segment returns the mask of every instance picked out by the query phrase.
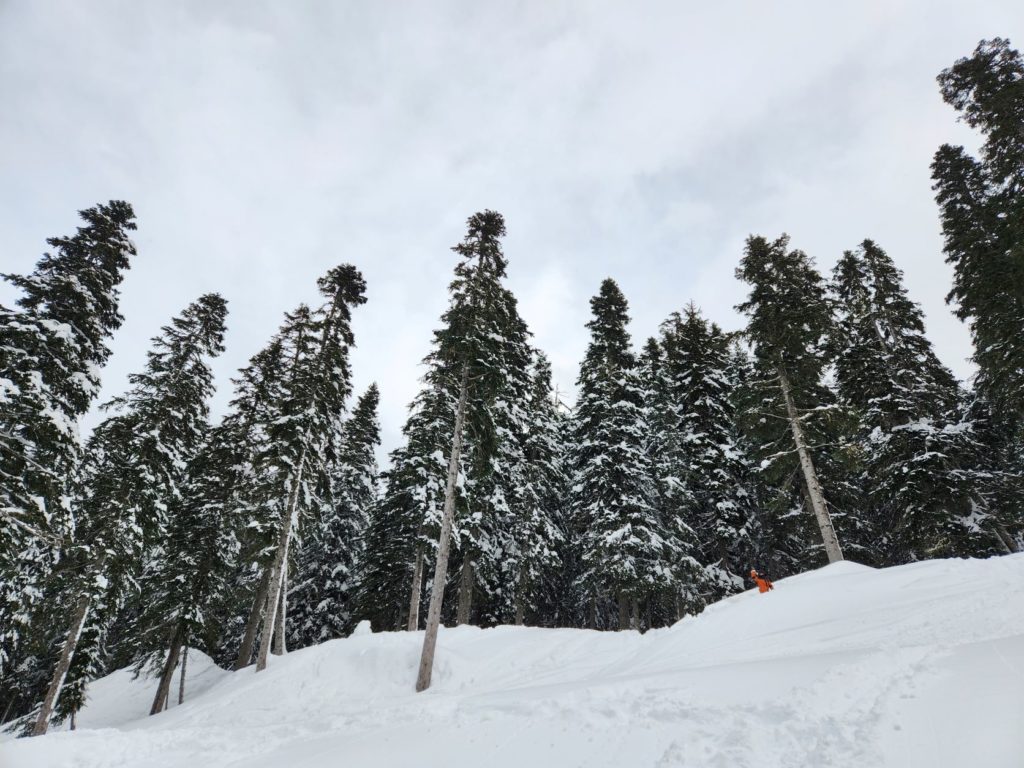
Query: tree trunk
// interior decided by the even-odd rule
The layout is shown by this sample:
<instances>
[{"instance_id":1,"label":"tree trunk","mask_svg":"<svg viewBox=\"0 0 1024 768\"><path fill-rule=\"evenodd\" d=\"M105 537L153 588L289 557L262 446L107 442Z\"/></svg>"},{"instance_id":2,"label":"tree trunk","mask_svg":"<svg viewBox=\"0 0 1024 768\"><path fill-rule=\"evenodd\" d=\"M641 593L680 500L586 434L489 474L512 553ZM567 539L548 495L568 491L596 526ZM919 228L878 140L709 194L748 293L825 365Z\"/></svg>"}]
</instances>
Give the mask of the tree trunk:
<instances>
[{"instance_id":1,"label":"tree trunk","mask_svg":"<svg viewBox=\"0 0 1024 768\"><path fill-rule=\"evenodd\" d=\"M76 730L76 723L77 709L71 713L70 720L70 730L72 731Z\"/></svg>"},{"instance_id":2,"label":"tree trunk","mask_svg":"<svg viewBox=\"0 0 1024 768\"><path fill-rule=\"evenodd\" d=\"M471 612L474 587L474 568L472 556L467 552L461 569L460 586L458 599L456 625L469 624Z\"/></svg>"},{"instance_id":3,"label":"tree trunk","mask_svg":"<svg viewBox=\"0 0 1024 768\"><path fill-rule=\"evenodd\" d=\"M627 597L624 593L620 593L618 597L618 629L621 631L628 628L629 616L629 601Z\"/></svg>"},{"instance_id":4,"label":"tree trunk","mask_svg":"<svg viewBox=\"0 0 1024 768\"><path fill-rule=\"evenodd\" d=\"M187 643L183 645L181 656L181 666L179 683L178 702L179 705L183 704L185 695L188 649Z\"/></svg>"},{"instance_id":5,"label":"tree trunk","mask_svg":"<svg viewBox=\"0 0 1024 768\"><path fill-rule=\"evenodd\" d=\"M526 568L521 566L519 573L518 585L516 595L516 600L515 617L514 621L515 625L520 626L524 625L526 600Z\"/></svg>"},{"instance_id":6,"label":"tree trunk","mask_svg":"<svg viewBox=\"0 0 1024 768\"><path fill-rule=\"evenodd\" d=\"M424 557L423 546L421 542L417 547L414 565L408 616L407 631L417 631L419 627L419 614L422 592Z\"/></svg>"},{"instance_id":7,"label":"tree trunk","mask_svg":"<svg viewBox=\"0 0 1024 768\"><path fill-rule=\"evenodd\" d=\"M235 670L241 669L251 664L254 643L260 620L265 610L270 577L270 567L268 566L264 571L251 608L235 665Z\"/></svg>"},{"instance_id":8,"label":"tree trunk","mask_svg":"<svg viewBox=\"0 0 1024 768\"><path fill-rule=\"evenodd\" d=\"M171 642L151 709L149 715L154 715L160 712L165 708L173 678L173 673L178 664L178 660L183 646L180 629L176 629L172 635Z\"/></svg>"},{"instance_id":9,"label":"tree trunk","mask_svg":"<svg viewBox=\"0 0 1024 768\"><path fill-rule=\"evenodd\" d=\"M449 462L444 509L427 622L416 687L417 693L427 689L430 684L448 565L455 504L456 489L463 435L463 428L468 395L468 366L464 364L461 377L460 392L455 421L451 452Z\"/></svg>"},{"instance_id":10,"label":"tree trunk","mask_svg":"<svg viewBox=\"0 0 1024 768\"><path fill-rule=\"evenodd\" d=\"M593 630L597 630L597 616L598 612L597 607L597 596L592 592L590 597L588 609L588 627Z\"/></svg>"},{"instance_id":11,"label":"tree trunk","mask_svg":"<svg viewBox=\"0 0 1024 768\"><path fill-rule=\"evenodd\" d=\"M279 597L273 642L271 652L275 655L282 655L287 652L286 645L286 634L287 602L286 598L287 588L288 570L287 557L283 568L282 577L282 585L279 593Z\"/></svg>"},{"instance_id":12,"label":"tree trunk","mask_svg":"<svg viewBox=\"0 0 1024 768\"><path fill-rule=\"evenodd\" d=\"M274 634L275 623L286 560L292 531L295 525L306 456L305 447L299 460L294 485L290 492L287 506L282 515L281 526L277 548L272 566L268 592L267 607L263 622L263 630L256 667L258 672L266 668Z\"/></svg>"},{"instance_id":13,"label":"tree trunk","mask_svg":"<svg viewBox=\"0 0 1024 768\"><path fill-rule=\"evenodd\" d=\"M639 630L640 626L639 617L639 602L636 598L632 598L630 602L631 613L630 614L630 628L634 630Z\"/></svg>"},{"instance_id":14,"label":"tree trunk","mask_svg":"<svg viewBox=\"0 0 1024 768\"><path fill-rule=\"evenodd\" d=\"M998 537L1006 549L1008 554L1017 553L1019 549L1015 541L1010 535L1004 526L999 521L995 521L993 527Z\"/></svg>"},{"instance_id":15,"label":"tree trunk","mask_svg":"<svg viewBox=\"0 0 1024 768\"><path fill-rule=\"evenodd\" d=\"M824 498L806 442L799 416L794 403L791 389L787 374L780 363L777 368L781 388L793 437L797 450L805 482L805 486L818 524L829 562L833 563L844 559L832 522L826 507Z\"/></svg>"},{"instance_id":16,"label":"tree trunk","mask_svg":"<svg viewBox=\"0 0 1024 768\"><path fill-rule=\"evenodd\" d=\"M73 611L71 624L64 643L63 649L50 684L33 727L31 735L36 736L45 734L48 729L50 719L68 671L91 605L92 597L88 590L83 590Z\"/></svg>"}]
</instances>

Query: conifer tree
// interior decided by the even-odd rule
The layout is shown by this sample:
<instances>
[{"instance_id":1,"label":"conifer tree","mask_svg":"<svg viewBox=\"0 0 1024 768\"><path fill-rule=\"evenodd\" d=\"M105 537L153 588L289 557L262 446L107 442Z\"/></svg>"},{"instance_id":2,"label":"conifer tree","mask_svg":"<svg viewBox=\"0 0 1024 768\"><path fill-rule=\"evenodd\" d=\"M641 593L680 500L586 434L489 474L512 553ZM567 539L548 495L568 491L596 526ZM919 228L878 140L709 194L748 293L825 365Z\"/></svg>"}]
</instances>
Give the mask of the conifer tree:
<instances>
[{"instance_id":1,"label":"conifer tree","mask_svg":"<svg viewBox=\"0 0 1024 768\"><path fill-rule=\"evenodd\" d=\"M371 508L377 501L378 472L375 451L380 442L380 428L377 415L380 391L374 383L359 399L342 431L341 446L332 477L331 505L316 528L303 543L296 586L289 598L292 605L293 628L291 634L293 645L300 647L344 636L351 626L352 600L356 580L363 556L362 545Z\"/></svg>"},{"instance_id":2,"label":"conifer tree","mask_svg":"<svg viewBox=\"0 0 1024 768\"><path fill-rule=\"evenodd\" d=\"M803 505L793 490L798 486L817 524L818 533L829 562L844 559L815 465L823 456L819 441L828 442L825 419L833 398L823 383L832 317L821 276L805 253L789 249L787 235L771 242L762 237L750 236L736 276L752 286L748 299L737 308L749 316L746 336L753 348L759 401L746 420L752 436L757 442L765 478L775 487L774 518L770 523L773 567L785 571L798 569L812 561L806 518L798 513Z\"/></svg>"},{"instance_id":3,"label":"conifer tree","mask_svg":"<svg viewBox=\"0 0 1024 768\"><path fill-rule=\"evenodd\" d=\"M434 349L428 357L427 383L440 392L457 393L435 570L417 690L429 687L448 565L449 539L461 493L457 489L459 474L465 474L464 492L473 496L473 505L462 507L471 514L459 516L458 531L461 558L456 622L469 622L480 573L490 580L492 598L495 574L502 572L498 560L515 502L515 485L522 468L521 422L517 408L528 388L525 373L529 363L528 333L511 293L503 284L507 264L499 240L505 233L504 219L492 210L470 216L466 238L452 249L460 256L449 291L451 298L441 329L435 332ZM467 447L464 467L462 463L463 441Z\"/></svg>"},{"instance_id":4,"label":"conifer tree","mask_svg":"<svg viewBox=\"0 0 1024 768\"><path fill-rule=\"evenodd\" d=\"M974 359L978 366L977 389L988 401L1020 418L1024 413L1024 139L1020 127L1024 117L1024 58L1004 39L982 40L971 57L961 59L937 77L944 100L958 111L961 119L984 136L979 159L973 157L962 147L943 145L935 155L932 172L944 235L946 260L954 267L954 286L946 300L954 304L959 318L969 321L975 348Z\"/></svg>"},{"instance_id":5,"label":"conifer tree","mask_svg":"<svg viewBox=\"0 0 1024 768\"><path fill-rule=\"evenodd\" d=\"M287 594L289 550L300 523L329 482L327 470L337 448L338 420L351 389L348 354L354 340L350 325L352 307L365 303L365 283L360 273L352 265L342 265L331 270L317 282L325 303L315 311L303 306L288 316L279 334L283 354L288 363L288 372L282 383L282 396L277 417L265 427L268 441L254 461L258 481L257 500L272 512L271 519L276 519L277 537L273 557L267 568L267 597L263 614L263 631L257 662L258 672L266 667L275 631L284 635L285 618L283 594Z\"/></svg>"},{"instance_id":6,"label":"conifer tree","mask_svg":"<svg viewBox=\"0 0 1024 768\"><path fill-rule=\"evenodd\" d=\"M542 352L535 352L533 360L529 398L526 404L526 429L524 450L525 468L512 534L515 568L515 602L514 623L523 625L528 615L534 614L542 598L543 587L552 571L560 566L559 550L565 533L561 530L562 502L567 485L560 431L560 418L552 391L550 362Z\"/></svg>"},{"instance_id":7,"label":"conifer tree","mask_svg":"<svg viewBox=\"0 0 1024 768\"><path fill-rule=\"evenodd\" d=\"M133 594L147 560L161 555L169 514L180 505L184 470L206 435L208 410L207 401L214 388L208 360L221 352L227 303L218 294L207 294L192 304L154 339L145 370L129 377L131 389L105 406L113 413L95 430L86 447L74 544L65 555L67 564L60 575L71 598L71 620L52 679L34 725L33 735L45 733L69 670L85 673L94 668L82 658L72 664L77 649L82 655L98 653L103 624ZM82 697L85 680L81 677L70 680L69 697ZM78 648L84 636L93 641L86 647ZM93 624L86 624L92 608Z\"/></svg>"},{"instance_id":8,"label":"conifer tree","mask_svg":"<svg viewBox=\"0 0 1024 768\"><path fill-rule=\"evenodd\" d=\"M136 227L131 206L121 200L80 211L84 224L75 235L47 240L53 251L44 255L30 275L5 274L1 277L23 292L15 309L0 306L0 676L13 655L45 578L54 564L62 541L73 533L73 514L69 508L70 486L80 459L78 420L90 407L99 390L99 373L109 356L107 341L121 323L118 287L136 249L128 236Z\"/></svg>"},{"instance_id":9,"label":"conifer tree","mask_svg":"<svg viewBox=\"0 0 1024 768\"><path fill-rule=\"evenodd\" d=\"M593 317L587 324L592 336L578 378L579 396L573 419L572 469L574 478L570 498L575 535L579 537L582 586L596 608L599 599L613 598L618 604L618 627L636 626L640 604L669 583L666 532L653 505L650 467L645 447L645 426L643 416L643 394L638 377L637 362L629 343L627 301L613 280L607 278L591 302Z\"/></svg>"},{"instance_id":10,"label":"conifer tree","mask_svg":"<svg viewBox=\"0 0 1024 768\"><path fill-rule=\"evenodd\" d=\"M743 579L750 562L750 527L753 515L753 499L747 485L748 466L738 442L730 376L730 341L716 325L708 323L691 302L682 315L674 314L662 327L662 346L665 350L664 373L682 462L674 473L688 492L686 521L695 530L700 552L694 553L706 570L706 576L720 594L742 589Z\"/></svg>"},{"instance_id":11,"label":"conifer tree","mask_svg":"<svg viewBox=\"0 0 1024 768\"><path fill-rule=\"evenodd\" d=\"M840 395L859 413L861 450L865 457L865 483L872 510L860 538L868 559L888 563L971 550L966 544L970 529L986 515L984 500L977 490L978 478L973 466L977 449L971 424L962 418L960 389L951 372L939 362L925 334L922 310L908 298L900 272L886 253L871 240L865 240L856 252L847 251L835 269L834 284L840 316L836 325L836 369Z\"/></svg>"}]
</instances>

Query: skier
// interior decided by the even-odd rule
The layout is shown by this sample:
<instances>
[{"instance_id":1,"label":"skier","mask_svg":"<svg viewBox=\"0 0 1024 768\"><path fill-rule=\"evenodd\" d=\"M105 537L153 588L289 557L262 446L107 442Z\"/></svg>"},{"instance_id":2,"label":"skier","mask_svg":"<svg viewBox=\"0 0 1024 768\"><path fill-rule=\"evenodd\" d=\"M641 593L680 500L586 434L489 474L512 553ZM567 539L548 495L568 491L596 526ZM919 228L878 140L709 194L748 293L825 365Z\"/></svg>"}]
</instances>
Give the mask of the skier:
<instances>
[{"instance_id":1,"label":"skier","mask_svg":"<svg viewBox=\"0 0 1024 768\"><path fill-rule=\"evenodd\" d=\"M766 577L760 576L755 569L752 569L749 576L754 580L758 587L760 593L764 593L770 590L773 590L773 583Z\"/></svg>"}]
</instances>

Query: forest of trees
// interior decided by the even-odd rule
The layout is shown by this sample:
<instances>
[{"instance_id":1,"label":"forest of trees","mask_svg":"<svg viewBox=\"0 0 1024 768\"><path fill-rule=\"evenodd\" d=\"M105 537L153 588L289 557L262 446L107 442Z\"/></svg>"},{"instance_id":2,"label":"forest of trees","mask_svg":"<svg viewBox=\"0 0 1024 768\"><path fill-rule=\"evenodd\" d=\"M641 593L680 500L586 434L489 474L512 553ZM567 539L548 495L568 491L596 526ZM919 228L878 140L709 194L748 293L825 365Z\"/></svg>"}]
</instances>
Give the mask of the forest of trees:
<instances>
[{"instance_id":1,"label":"forest of trees","mask_svg":"<svg viewBox=\"0 0 1024 768\"><path fill-rule=\"evenodd\" d=\"M931 172L953 283L947 300L972 331L977 376L962 383L937 358L894 259L869 238L842 254L830 276L784 236L749 236L735 275L747 286L744 331L728 334L686 300L642 344L631 335L628 299L611 277L595 287L575 406L567 409L554 395L550 362L534 344L506 280L503 217L492 210L473 215L455 252L449 302L425 360L421 389L410 406L401 443L379 469L378 386L351 391L352 316L366 300L364 278L352 264L335 265L317 282L316 301L285 314L278 331L236 376L229 411L214 423L208 405L229 310L220 294L202 295L164 325L125 393L100 406L105 417L85 441L78 420L95 406L112 336L121 324L119 287L135 256L133 209L120 200L82 210L76 234L54 238L30 275L2 275L21 294L14 308L0 306L0 723L35 735L77 714L92 679L125 665L160 676L152 713L165 709L192 648L227 668L266 667L270 655L344 636L365 619L378 631L418 630L431 623L642 629L664 626L740 589L751 567L778 578L845 558L880 567L936 557L985 557L1024 548L1024 61L1004 40L994 38L938 76L942 96L983 139L979 156L946 144L936 152Z\"/></svg>"}]
</instances>

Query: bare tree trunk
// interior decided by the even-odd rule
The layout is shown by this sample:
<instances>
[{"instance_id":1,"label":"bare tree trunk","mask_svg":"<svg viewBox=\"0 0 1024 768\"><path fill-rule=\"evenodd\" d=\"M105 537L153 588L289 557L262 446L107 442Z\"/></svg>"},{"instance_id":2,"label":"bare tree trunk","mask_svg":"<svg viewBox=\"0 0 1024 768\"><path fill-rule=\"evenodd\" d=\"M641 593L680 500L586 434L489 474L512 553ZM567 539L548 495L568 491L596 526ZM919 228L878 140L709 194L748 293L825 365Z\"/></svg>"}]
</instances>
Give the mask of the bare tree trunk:
<instances>
[{"instance_id":1,"label":"bare tree trunk","mask_svg":"<svg viewBox=\"0 0 1024 768\"><path fill-rule=\"evenodd\" d=\"M456 625L469 624L471 612L474 587L474 569L473 558L467 550L461 571L459 595L458 599Z\"/></svg>"},{"instance_id":2,"label":"bare tree trunk","mask_svg":"<svg viewBox=\"0 0 1024 768\"><path fill-rule=\"evenodd\" d=\"M1006 550L1007 554L1017 553L1019 549L1016 543L1002 524L998 521L994 521L993 527L996 533Z\"/></svg>"},{"instance_id":3,"label":"bare tree trunk","mask_svg":"<svg viewBox=\"0 0 1024 768\"><path fill-rule=\"evenodd\" d=\"M829 562L833 563L844 559L832 522L826 507L822 491L806 442L799 416L794 403L788 376L780 363L777 370L793 438L796 445L808 495L818 524Z\"/></svg>"},{"instance_id":4,"label":"bare tree trunk","mask_svg":"<svg viewBox=\"0 0 1024 768\"><path fill-rule=\"evenodd\" d=\"M306 458L306 448L304 448L299 460L293 487L289 495L288 503L282 515L281 526L277 548L271 568L266 611L263 622L263 630L256 667L258 672L266 668L273 637L280 592L282 588L282 579L292 531L296 521L297 511Z\"/></svg>"},{"instance_id":5,"label":"bare tree trunk","mask_svg":"<svg viewBox=\"0 0 1024 768\"><path fill-rule=\"evenodd\" d=\"M623 593L620 592L618 599L618 629L621 631L628 628L629 606L629 602L627 596Z\"/></svg>"},{"instance_id":6,"label":"bare tree trunk","mask_svg":"<svg viewBox=\"0 0 1024 768\"><path fill-rule=\"evenodd\" d=\"M423 647L416 686L417 693L427 689L430 684L448 565L455 504L456 488L463 437L463 429L468 396L468 366L464 364L461 377L460 392L455 421L451 452L449 462L445 499L436 564Z\"/></svg>"},{"instance_id":7,"label":"bare tree trunk","mask_svg":"<svg viewBox=\"0 0 1024 768\"><path fill-rule=\"evenodd\" d=\"M49 687L42 703L31 733L32 736L42 735L47 732L53 709L57 701L87 617L92 598L88 590L83 590L78 600L72 616L71 625L67 634L62 651Z\"/></svg>"},{"instance_id":8,"label":"bare tree trunk","mask_svg":"<svg viewBox=\"0 0 1024 768\"><path fill-rule=\"evenodd\" d=\"M282 583L279 595L277 614L273 643L271 651L274 655L282 655L287 652L286 643L286 634L287 602L286 598L287 588L288 571L287 554L282 573Z\"/></svg>"},{"instance_id":9,"label":"bare tree trunk","mask_svg":"<svg viewBox=\"0 0 1024 768\"><path fill-rule=\"evenodd\" d=\"M76 723L77 709L71 713L70 720L70 730L72 731L76 730Z\"/></svg>"},{"instance_id":10,"label":"bare tree trunk","mask_svg":"<svg viewBox=\"0 0 1024 768\"><path fill-rule=\"evenodd\" d=\"M188 649L187 643L183 645L181 656L181 666L179 683L178 702L179 705L183 704L185 695Z\"/></svg>"},{"instance_id":11,"label":"bare tree trunk","mask_svg":"<svg viewBox=\"0 0 1024 768\"><path fill-rule=\"evenodd\" d=\"M247 622L246 627L235 664L235 670L241 669L251 664L254 643L261 616L265 611L271 569L269 565L264 571L259 584Z\"/></svg>"},{"instance_id":12,"label":"bare tree trunk","mask_svg":"<svg viewBox=\"0 0 1024 768\"><path fill-rule=\"evenodd\" d=\"M520 626L524 625L525 614L526 596L525 594L527 586L526 571L525 567L521 566L519 573L518 585L516 595L516 600L515 617L514 621L515 625Z\"/></svg>"},{"instance_id":13,"label":"bare tree trunk","mask_svg":"<svg viewBox=\"0 0 1024 768\"><path fill-rule=\"evenodd\" d=\"M593 630L597 630L597 596L592 591L590 598L588 609L588 627Z\"/></svg>"},{"instance_id":14,"label":"bare tree trunk","mask_svg":"<svg viewBox=\"0 0 1024 768\"><path fill-rule=\"evenodd\" d=\"M159 683L149 715L154 715L160 712L165 708L173 678L173 673L178 664L179 657L183 643L182 642L180 629L176 629L172 634L169 650L163 668Z\"/></svg>"},{"instance_id":15,"label":"bare tree trunk","mask_svg":"<svg viewBox=\"0 0 1024 768\"><path fill-rule=\"evenodd\" d=\"M424 558L424 552L422 542L417 547L414 564L408 616L407 631L417 631L419 628L419 613L422 594L422 589Z\"/></svg>"}]
</instances>

